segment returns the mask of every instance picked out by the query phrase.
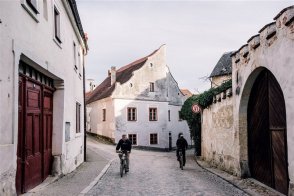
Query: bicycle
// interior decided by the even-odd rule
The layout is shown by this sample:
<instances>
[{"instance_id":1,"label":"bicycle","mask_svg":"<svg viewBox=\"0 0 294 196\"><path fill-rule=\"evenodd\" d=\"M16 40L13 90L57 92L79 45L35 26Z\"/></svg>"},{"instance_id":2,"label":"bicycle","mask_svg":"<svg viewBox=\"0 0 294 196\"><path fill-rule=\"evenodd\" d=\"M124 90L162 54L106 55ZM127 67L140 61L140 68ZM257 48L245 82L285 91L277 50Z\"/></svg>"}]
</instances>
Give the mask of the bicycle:
<instances>
[{"instance_id":1,"label":"bicycle","mask_svg":"<svg viewBox=\"0 0 294 196\"><path fill-rule=\"evenodd\" d=\"M181 170L183 170L183 154L182 150L179 150L179 159L178 159L180 166Z\"/></svg>"},{"instance_id":2,"label":"bicycle","mask_svg":"<svg viewBox=\"0 0 294 196\"><path fill-rule=\"evenodd\" d=\"M123 176L124 170L126 174L127 172L127 151L118 151L120 160L120 176L123 177Z\"/></svg>"}]
</instances>

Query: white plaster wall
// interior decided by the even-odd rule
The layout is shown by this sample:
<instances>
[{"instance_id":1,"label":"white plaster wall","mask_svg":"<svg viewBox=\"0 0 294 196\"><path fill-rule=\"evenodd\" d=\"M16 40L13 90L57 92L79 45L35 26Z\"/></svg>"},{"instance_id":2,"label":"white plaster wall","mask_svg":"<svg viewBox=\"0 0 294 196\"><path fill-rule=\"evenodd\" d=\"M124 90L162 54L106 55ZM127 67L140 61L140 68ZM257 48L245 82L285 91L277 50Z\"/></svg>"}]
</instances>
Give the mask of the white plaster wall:
<instances>
[{"instance_id":1,"label":"white plaster wall","mask_svg":"<svg viewBox=\"0 0 294 196\"><path fill-rule=\"evenodd\" d=\"M20 3L25 1L21 0L19 1L0 1L0 17L2 22L0 30L1 34L0 39L1 46L0 51L0 62L1 66L0 79L1 92L0 99L1 117L0 126L0 150L1 158L8 160L0 162L0 175L8 168L16 169L16 155L18 132L18 68L20 59L24 59L32 66L40 70L56 80L57 88L54 94L53 137L53 154L58 156L65 155L67 151L71 151L71 146L65 145L64 138L64 124L66 121L71 122L71 140L76 141L73 145L83 146L83 140L81 140L83 133L75 134L75 104L77 100L81 105L81 131L83 126L83 80L78 76L79 72L83 75L81 68L76 72L74 71L73 48L73 40L76 44L82 57L83 56L82 47L80 46L79 37L75 32L64 6L61 0L51 1L47 1L48 5L48 21L43 17L43 1L38 1L38 7L40 14L36 16L38 23ZM53 10L53 3L57 6L60 12L61 20L61 38L62 44L57 44L54 39ZM73 170L81 161L77 164L73 166L70 162L72 160L64 160L62 171L65 173ZM76 152L75 156L80 155L80 152Z\"/></svg>"},{"instance_id":2,"label":"white plaster wall","mask_svg":"<svg viewBox=\"0 0 294 196\"><path fill-rule=\"evenodd\" d=\"M89 113L90 120L89 121L90 128L89 132L94 133L100 135L106 136L110 138L115 138L114 133L116 124L115 123L115 119L114 114L115 116L114 109L114 104L112 98L108 97L109 98L102 99L91 103L87 105L87 106ZM103 109L106 109L106 121L103 121Z\"/></svg>"},{"instance_id":3,"label":"white plaster wall","mask_svg":"<svg viewBox=\"0 0 294 196\"><path fill-rule=\"evenodd\" d=\"M260 46L255 49L252 48L252 42L249 42L249 53L248 58L242 57L242 50L233 58L233 93L238 85L240 88L240 94L235 96L233 103L235 120L234 118L234 126L238 133L240 144L239 148L240 154L240 161L248 161L247 142L247 118L246 114L248 98L250 94L250 90L253 83L258 74L258 68L266 68L272 72L280 85L284 95L286 107L287 123L288 160L289 166L288 166L290 181L293 185L294 179L294 120L293 122L294 114L294 73L293 69L294 61L294 26L293 22L289 26L285 26L285 15L290 12L294 13L293 7L279 17L276 22L276 34L268 40L265 38L267 34L267 29L266 29L260 33ZM235 62L240 52L241 59L238 63ZM239 82L237 85L236 81L237 71L239 74Z\"/></svg>"},{"instance_id":4,"label":"white plaster wall","mask_svg":"<svg viewBox=\"0 0 294 196\"><path fill-rule=\"evenodd\" d=\"M189 145L192 145L192 143L189 128L187 122L187 121L179 119L179 111L180 111L182 106L172 105L168 105L168 110L170 110L170 121L167 122L167 131L172 133L172 147L176 147L176 142L178 138L178 134L181 133L183 133L184 137L187 141ZM168 111L166 114L168 115Z\"/></svg>"},{"instance_id":5,"label":"white plaster wall","mask_svg":"<svg viewBox=\"0 0 294 196\"><path fill-rule=\"evenodd\" d=\"M114 99L115 114L116 124L116 130L115 141L116 143L121 139L121 135L125 133L128 134L137 134L137 146L146 146L160 148L168 148L168 142L167 119L167 110L168 106L167 102L145 101L136 100L120 99ZM137 121L127 121L127 107L137 107ZM158 121L149 121L149 107L157 108L158 117ZM158 145L150 145L149 137L150 139L150 133L158 133Z\"/></svg>"}]
</instances>

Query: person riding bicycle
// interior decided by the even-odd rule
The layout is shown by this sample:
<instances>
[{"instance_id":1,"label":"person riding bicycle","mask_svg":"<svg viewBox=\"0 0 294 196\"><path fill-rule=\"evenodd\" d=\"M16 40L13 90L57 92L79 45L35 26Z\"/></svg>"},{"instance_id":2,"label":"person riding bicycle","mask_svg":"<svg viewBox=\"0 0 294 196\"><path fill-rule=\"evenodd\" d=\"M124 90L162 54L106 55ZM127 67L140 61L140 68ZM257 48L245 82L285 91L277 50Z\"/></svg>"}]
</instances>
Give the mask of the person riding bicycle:
<instances>
[{"instance_id":1,"label":"person riding bicycle","mask_svg":"<svg viewBox=\"0 0 294 196\"><path fill-rule=\"evenodd\" d=\"M179 137L176 143L177 149L176 153L178 162L179 160L179 153L180 149L182 151L183 159L183 166L185 166L186 160L186 154L185 152L188 147L188 144L185 138L184 139L182 132L181 134L180 132Z\"/></svg>"},{"instance_id":2,"label":"person riding bicycle","mask_svg":"<svg viewBox=\"0 0 294 196\"><path fill-rule=\"evenodd\" d=\"M130 171L129 170L129 158L131 151L132 145L131 141L127 138L126 134L123 134L122 137L122 139L120 139L116 147L116 152L119 152L119 149L124 152L125 150L126 154L126 163L127 161L126 172Z\"/></svg>"}]
</instances>

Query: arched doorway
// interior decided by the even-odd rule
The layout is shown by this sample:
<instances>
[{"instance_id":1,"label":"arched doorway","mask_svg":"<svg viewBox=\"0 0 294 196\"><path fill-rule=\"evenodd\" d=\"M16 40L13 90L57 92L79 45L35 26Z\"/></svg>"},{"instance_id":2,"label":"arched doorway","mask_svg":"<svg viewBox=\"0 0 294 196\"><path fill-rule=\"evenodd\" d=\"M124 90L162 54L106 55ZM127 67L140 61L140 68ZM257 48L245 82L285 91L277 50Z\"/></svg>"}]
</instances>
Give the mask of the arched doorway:
<instances>
[{"instance_id":1,"label":"arched doorway","mask_svg":"<svg viewBox=\"0 0 294 196\"><path fill-rule=\"evenodd\" d=\"M289 183L288 170L287 149L286 124L286 111L283 93L279 84L272 73L268 70L264 69L258 75L254 83L249 97L247 115L248 137L248 157L250 173L252 177L284 194L288 194L288 187Z\"/></svg>"}]
</instances>

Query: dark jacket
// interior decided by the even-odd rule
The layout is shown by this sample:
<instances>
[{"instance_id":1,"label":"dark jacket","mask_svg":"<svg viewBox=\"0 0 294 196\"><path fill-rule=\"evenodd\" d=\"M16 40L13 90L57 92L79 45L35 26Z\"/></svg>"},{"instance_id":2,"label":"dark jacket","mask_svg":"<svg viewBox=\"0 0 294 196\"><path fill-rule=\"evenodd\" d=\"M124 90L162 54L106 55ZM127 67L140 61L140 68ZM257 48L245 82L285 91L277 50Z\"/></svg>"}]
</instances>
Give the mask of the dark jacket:
<instances>
[{"instance_id":1,"label":"dark jacket","mask_svg":"<svg viewBox=\"0 0 294 196\"><path fill-rule=\"evenodd\" d=\"M128 139L127 138L124 142L122 139L120 139L116 147L116 150L119 150L121 148L122 151L127 150L125 151L130 151L131 153L132 144L130 140Z\"/></svg>"},{"instance_id":2,"label":"dark jacket","mask_svg":"<svg viewBox=\"0 0 294 196\"><path fill-rule=\"evenodd\" d=\"M176 145L178 149L183 149L184 149L184 150L188 148L188 144L185 138L181 137L177 140Z\"/></svg>"}]
</instances>

